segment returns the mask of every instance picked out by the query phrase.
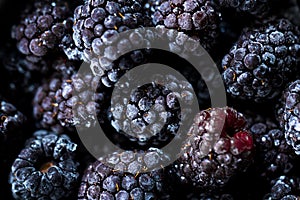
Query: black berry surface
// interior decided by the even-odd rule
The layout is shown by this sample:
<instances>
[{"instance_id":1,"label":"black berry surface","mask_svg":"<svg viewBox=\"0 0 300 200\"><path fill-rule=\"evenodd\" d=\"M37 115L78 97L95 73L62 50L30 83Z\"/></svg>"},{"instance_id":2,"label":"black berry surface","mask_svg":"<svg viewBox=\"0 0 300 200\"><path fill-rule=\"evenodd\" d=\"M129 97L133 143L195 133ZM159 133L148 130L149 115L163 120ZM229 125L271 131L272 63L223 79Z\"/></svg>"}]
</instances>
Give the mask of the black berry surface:
<instances>
[{"instance_id":1,"label":"black berry surface","mask_svg":"<svg viewBox=\"0 0 300 200\"><path fill-rule=\"evenodd\" d=\"M239 172L245 171L247 167L253 160L252 153L254 149L252 135L246 128L246 121L242 114L231 108L225 107L227 108L214 108L200 112L195 118L194 123L189 132L189 137L183 145L183 150L181 156L173 165L170 171L172 175L178 176L180 182L200 188L204 188L209 190L213 190L226 185L230 178Z\"/></svg>"},{"instance_id":2,"label":"black berry surface","mask_svg":"<svg viewBox=\"0 0 300 200\"><path fill-rule=\"evenodd\" d=\"M156 11L152 16L153 23L156 25L162 25L169 29L175 29L181 32L183 32L197 40L199 40L201 45L207 50L211 50L215 43L219 32L218 28L220 20L220 14L214 6L214 5L211 1L203 0L205 1L197 0L196 1L190 0L179 1L175 0L169 0L167 1L162 1Z\"/></svg>"},{"instance_id":3,"label":"black berry surface","mask_svg":"<svg viewBox=\"0 0 300 200\"><path fill-rule=\"evenodd\" d=\"M151 199L168 199L168 192L163 171L158 164L168 158L155 149L147 152L137 152L127 151L120 153L116 152L107 156L102 158L89 166L84 173L78 195L78 199L82 200L85 199L138 199L142 200Z\"/></svg>"},{"instance_id":4,"label":"black berry surface","mask_svg":"<svg viewBox=\"0 0 300 200\"><path fill-rule=\"evenodd\" d=\"M284 92L281 99L280 100L280 105L278 111L278 115L279 121L284 130L285 138L288 144L292 146L296 154L299 155L300 153L300 137L299 130L300 116L298 111L299 107L299 103L300 97L299 99L300 89L300 81L296 80L288 85L288 86Z\"/></svg>"},{"instance_id":5,"label":"black berry surface","mask_svg":"<svg viewBox=\"0 0 300 200\"><path fill-rule=\"evenodd\" d=\"M10 182L12 187L12 192L15 199L64 199L71 195L74 191L78 182L79 177L78 168L78 164L74 159L76 149L77 145L70 141L69 137L65 135L58 136L57 134L45 131L38 131L34 133L34 137L28 140L25 148L21 151L11 168Z\"/></svg>"},{"instance_id":6,"label":"black berry surface","mask_svg":"<svg viewBox=\"0 0 300 200\"><path fill-rule=\"evenodd\" d=\"M299 61L300 42L299 38L300 34L298 27L292 24L289 20L283 19L276 20L266 21L257 27L245 28L241 36L231 49L229 53L224 56L222 63L223 69L224 67L223 77L227 90L230 95L239 99L244 99L259 102L266 100L272 99L279 95L286 83L294 76L297 71L297 65Z\"/></svg>"},{"instance_id":7,"label":"black berry surface","mask_svg":"<svg viewBox=\"0 0 300 200\"><path fill-rule=\"evenodd\" d=\"M28 59L32 61L36 61L45 56L50 55L63 50L63 41L68 35L72 33L72 12L69 7L68 3L58 0L47 0L45 1L37 1L27 7L22 14L20 22L16 25L12 27L12 32L11 34L13 39L17 40L17 48L21 53L26 55Z\"/></svg>"},{"instance_id":8,"label":"black berry surface","mask_svg":"<svg viewBox=\"0 0 300 200\"><path fill-rule=\"evenodd\" d=\"M72 62L70 63L63 63L57 67L63 69L71 69L70 73L63 77L61 75L55 76L38 88L33 101L33 113L39 127L61 133L67 130L70 131L75 131L75 125L88 128L92 127L98 121L97 114L101 108L100 104L103 102L106 96L101 89L101 83L99 86L99 77L96 77L88 70L82 73L72 73Z\"/></svg>"},{"instance_id":9,"label":"black berry surface","mask_svg":"<svg viewBox=\"0 0 300 200\"><path fill-rule=\"evenodd\" d=\"M115 0L107 1L99 1L88 0L84 4L77 7L74 12L73 38L77 47L83 52L84 58L87 62L91 61L91 54L99 55L102 50L102 45L110 44L117 36L118 38L118 33L131 29L142 27L146 27L151 25L150 18L145 11L143 7L144 3L142 0L136 0L138 1L130 0L123 0L119 1Z\"/></svg>"}]
</instances>

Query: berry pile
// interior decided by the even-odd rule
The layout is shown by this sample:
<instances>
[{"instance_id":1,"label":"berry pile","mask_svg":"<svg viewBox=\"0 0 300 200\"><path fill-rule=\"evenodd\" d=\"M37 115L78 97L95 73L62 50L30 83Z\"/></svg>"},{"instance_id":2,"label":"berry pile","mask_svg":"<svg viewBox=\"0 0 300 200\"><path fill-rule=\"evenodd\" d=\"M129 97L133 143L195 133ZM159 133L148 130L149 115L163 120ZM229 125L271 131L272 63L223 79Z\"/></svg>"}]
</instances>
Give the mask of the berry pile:
<instances>
[{"instance_id":1,"label":"berry pile","mask_svg":"<svg viewBox=\"0 0 300 200\"><path fill-rule=\"evenodd\" d=\"M4 0L0 2L1 30L0 55L0 195L2 199L47 200L71 199L86 200L98 199L109 200L167 200L242 199L295 200L300 199L300 175L299 170L300 140L300 41L299 0L75 0L26 0L21 2Z\"/></svg>"}]
</instances>

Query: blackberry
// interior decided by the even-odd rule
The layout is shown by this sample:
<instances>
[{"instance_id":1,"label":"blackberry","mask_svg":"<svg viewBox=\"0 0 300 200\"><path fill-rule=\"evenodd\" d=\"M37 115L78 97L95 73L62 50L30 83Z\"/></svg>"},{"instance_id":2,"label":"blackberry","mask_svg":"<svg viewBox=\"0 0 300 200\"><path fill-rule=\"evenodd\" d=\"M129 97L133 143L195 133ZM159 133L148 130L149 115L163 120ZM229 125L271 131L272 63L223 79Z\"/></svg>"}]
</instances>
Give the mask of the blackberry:
<instances>
[{"instance_id":1,"label":"blackberry","mask_svg":"<svg viewBox=\"0 0 300 200\"><path fill-rule=\"evenodd\" d=\"M84 4L79 6L75 9L73 31L74 29L73 37L75 44L83 53L85 61L90 62L91 58L90 57L92 53L97 55L93 57L98 57L99 53L103 51L102 46L104 44L110 44L110 39L115 39L118 33L131 29L142 27L146 27L151 25L150 19L143 8L144 1L140 0L119 0L101 1L87 0Z\"/></svg>"},{"instance_id":2,"label":"blackberry","mask_svg":"<svg viewBox=\"0 0 300 200\"><path fill-rule=\"evenodd\" d=\"M131 89L134 80L138 80L137 77L132 77L128 74L126 74L127 79L122 83L115 86L120 92L119 94L112 97L112 105L110 109L112 117L111 118L111 123L117 132L118 134L125 135L130 141L137 142L140 146L157 147L162 147L172 140L176 136L180 137L177 132L181 123L191 111L189 110L182 110L183 105L180 105L179 100L182 100L181 104L191 105L195 100L192 93L193 89L191 85L188 82L179 80L175 76L169 75L165 76L155 75L151 79L153 83L146 84L137 88Z\"/></svg>"},{"instance_id":3,"label":"blackberry","mask_svg":"<svg viewBox=\"0 0 300 200\"><path fill-rule=\"evenodd\" d=\"M228 93L232 96L241 99L252 100L258 102L272 99L277 96L285 85L293 76L297 71L297 63L299 62L300 42L300 33L298 27L294 25L287 19L274 19L265 21L261 24L250 28L245 28L241 36L231 49L229 54L225 55L222 62L222 65L225 71L223 73L223 77Z\"/></svg>"},{"instance_id":4,"label":"blackberry","mask_svg":"<svg viewBox=\"0 0 300 200\"><path fill-rule=\"evenodd\" d=\"M43 1L37 0L22 13L20 23L12 27L12 31L11 35L13 39L17 40L17 48L21 53L26 55L29 60L33 61L40 60L40 58L58 52L62 51L63 47L62 43L68 35L72 33L72 28L73 20L71 17L71 11L67 2L62 1L58 0L49 0Z\"/></svg>"},{"instance_id":5,"label":"blackberry","mask_svg":"<svg viewBox=\"0 0 300 200\"><path fill-rule=\"evenodd\" d=\"M104 85L108 87L111 87L115 85L115 84L120 78L123 75L129 70L140 65L145 64L149 60L150 52L146 50L137 50L126 54L122 56L114 62L112 62L108 67L107 65L106 70L104 70L102 77L101 75L101 80Z\"/></svg>"},{"instance_id":6,"label":"blackberry","mask_svg":"<svg viewBox=\"0 0 300 200\"><path fill-rule=\"evenodd\" d=\"M41 130L34 133L34 137L28 140L24 149L20 153L11 168L10 183L12 186L12 192L15 199L64 199L72 194L77 185L79 176L78 169L78 164L74 159L76 147L77 145L71 142L67 135L58 135L51 132Z\"/></svg>"},{"instance_id":7,"label":"blackberry","mask_svg":"<svg viewBox=\"0 0 300 200\"><path fill-rule=\"evenodd\" d=\"M254 150L252 136L248 130L246 130L246 120L242 114L231 108L227 107L224 108L214 108L202 111L196 115L193 125L188 133L189 137L182 147L182 152L179 158L170 169L169 172L172 176L176 176L180 183L198 188L206 189L206 191L217 189L227 184L231 177L240 172L245 171L248 166L253 160L252 151Z\"/></svg>"},{"instance_id":8,"label":"blackberry","mask_svg":"<svg viewBox=\"0 0 300 200\"><path fill-rule=\"evenodd\" d=\"M161 3L167 1L165 0L146 0L146 2L144 6L144 8L146 12L149 16L153 15L158 8Z\"/></svg>"},{"instance_id":9,"label":"blackberry","mask_svg":"<svg viewBox=\"0 0 300 200\"><path fill-rule=\"evenodd\" d=\"M163 171L160 166L160 162L168 158L159 151L154 149L147 152L143 155L138 152L126 151L122 153L116 152L107 156L92 164L87 168L83 176L77 199L83 200L84 199L138 199L142 200L151 199L168 199L168 185L165 184L165 179ZM143 170L149 171L147 173Z\"/></svg>"},{"instance_id":10,"label":"blackberry","mask_svg":"<svg viewBox=\"0 0 300 200\"><path fill-rule=\"evenodd\" d=\"M22 147L21 145L24 141L25 136L26 134L21 130L25 128L27 124L27 118L13 105L7 102L0 96L0 175L0 179L1 195L7 198L9 198L10 189L7 180L11 165L15 156L17 156L19 152Z\"/></svg>"},{"instance_id":11,"label":"blackberry","mask_svg":"<svg viewBox=\"0 0 300 200\"><path fill-rule=\"evenodd\" d=\"M267 179L271 179L275 177L279 174L282 175L290 173L294 167L295 161L297 157L293 151L292 147L289 146L285 140L285 136L284 133L279 126L274 120L258 115L256 115L249 120L249 129L253 136L256 148L256 157L254 165L256 166L256 170L260 173L263 178Z\"/></svg>"},{"instance_id":12,"label":"blackberry","mask_svg":"<svg viewBox=\"0 0 300 200\"><path fill-rule=\"evenodd\" d=\"M268 200L290 200L297 199L299 198L300 186L300 179L297 177L280 176L280 177L271 181L271 191L270 193L266 195L265 199Z\"/></svg>"},{"instance_id":13,"label":"blackberry","mask_svg":"<svg viewBox=\"0 0 300 200\"><path fill-rule=\"evenodd\" d=\"M198 98L199 105L202 109L206 109L210 107L210 97L213 97L221 91L221 82L222 82L219 71L213 62L210 56L203 48L198 41L191 38L186 34L173 29L169 29L161 25L158 25L153 32L155 36L153 40L149 41L154 43L158 42L163 44L168 47L168 51L159 50L155 49L151 49L151 57L149 63L158 63L166 65L171 67L181 73L188 81L193 87ZM206 62L200 63L196 71L195 66L191 65L190 61L196 61L201 60ZM212 89L208 92L208 86Z\"/></svg>"},{"instance_id":14,"label":"blackberry","mask_svg":"<svg viewBox=\"0 0 300 200\"><path fill-rule=\"evenodd\" d=\"M278 112L278 117L281 125L284 129L285 138L288 144L292 146L296 154L299 155L300 153L300 143L299 127L298 129L300 117L298 110L299 104L300 97L299 99L300 89L300 81L296 80L288 85L284 92L282 96L281 101Z\"/></svg>"},{"instance_id":15,"label":"blackberry","mask_svg":"<svg viewBox=\"0 0 300 200\"><path fill-rule=\"evenodd\" d=\"M212 49L216 42L217 37L219 33L218 29L220 21L220 13L216 9L211 1L205 0L185 0L181 1L171 0L161 2L156 12L152 16L153 23L156 25L162 25L168 28L177 30L185 33L189 36L195 39L200 41L201 45L208 51Z\"/></svg>"},{"instance_id":16,"label":"blackberry","mask_svg":"<svg viewBox=\"0 0 300 200\"><path fill-rule=\"evenodd\" d=\"M8 138L9 137L14 133L25 124L26 118L15 106L7 102L0 97L0 138L1 146L3 146L2 142L4 142L5 143Z\"/></svg>"},{"instance_id":17,"label":"blackberry","mask_svg":"<svg viewBox=\"0 0 300 200\"><path fill-rule=\"evenodd\" d=\"M220 6L221 11L224 8L231 8L235 10L236 12L249 14L254 16L257 17L261 18L265 17L268 13L270 9L270 5L271 1L267 0L258 0L254 1L248 0L215 0L216 4L219 6Z\"/></svg>"},{"instance_id":18,"label":"blackberry","mask_svg":"<svg viewBox=\"0 0 300 200\"><path fill-rule=\"evenodd\" d=\"M65 131L73 131L76 125L88 128L94 126L98 119L94 115L101 111L101 103L104 102L105 93L102 89L102 84L98 85L99 81L99 77L94 77L90 71L85 71L84 73L72 74L63 77L58 75L53 77L47 82L38 88L33 101L33 113L39 127L51 130L58 133L61 133ZM58 68L68 68L70 67L62 65Z\"/></svg>"}]
</instances>

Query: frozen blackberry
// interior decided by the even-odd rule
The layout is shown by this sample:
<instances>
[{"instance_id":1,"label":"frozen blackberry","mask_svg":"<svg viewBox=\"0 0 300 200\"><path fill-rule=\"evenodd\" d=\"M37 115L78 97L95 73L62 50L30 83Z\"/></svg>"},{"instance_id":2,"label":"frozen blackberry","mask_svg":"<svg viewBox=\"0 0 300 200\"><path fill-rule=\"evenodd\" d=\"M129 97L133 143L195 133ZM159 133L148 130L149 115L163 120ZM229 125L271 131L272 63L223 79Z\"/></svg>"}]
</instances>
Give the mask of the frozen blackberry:
<instances>
[{"instance_id":1,"label":"frozen blackberry","mask_svg":"<svg viewBox=\"0 0 300 200\"><path fill-rule=\"evenodd\" d=\"M291 147L286 142L284 133L278 125L272 119L268 118L258 115L254 116L256 117L251 117L249 124L249 129L253 136L256 148L256 157L254 165L256 166L256 170L261 174L261 176L267 179L271 179L279 175L288 174L294 168L296 156Z\"/></svg>"},{"instance_id":2,"label":"frozen blackberry","mask_svg":"<svg viewBox=\"0 0 300 200\"><path fill-rule=\"evenodd\" d=\"M208 190L214 190L226 185L230 178L239 172L245 171L248 166L253 160L252 152L254 149L252 136L248 130L246 130L246 121L242 114L231 108L226 107L224 108L214 108L202 111L196 116L193 125L188 133L189 137L182 147L182 152L180 157L173 165L169 171L171 176L175 176L181 183Z\"/></svg>"},{"instance_id":3,"label":"frozen blackberry","mask_svg":"<svg viewBox=\"0 0 300 200\"><path fill-rule=\"evenodd\" d=\"M300 179L297 177L280 176L280 177L271 181L271 189L270 193L263 199L270 200L294 200L298 199L300 192Z\"/></svg>"},{"instance_id":4,"label":"frozen blackberry","mask_svg":"<svg viewBox=\"0 0 300 200\"><path fill-rule=\"evenodd\" d=\"M190 58L192 56L201 58L205 57L203 55L208 53L200 46L198 41L188 37L185 33L181 32L159 25L148 29L141 28L132 30L121 35L117 31L113 32L112 31L110 36L105 43L99 41L98 46L94 46L94 51L90 51L85 53L86 60L90 62L90 67L94 74L98 76L103 76L103 83L108 86L112 86L119 78L125 72L132 68L145 63L150 63L153 59L153 52L159 49L164 48L171 52L175 53L186 59ZM160 53L159 57L163 57Z\"/></svg>"},{"instance_id":5,"label":"frozen blackberry","mask_svg":"<svg viewBox=\"0 0 300 200\"><path fill-rule=\"evenodd\" d=\"M26 146L20 153L11 168L10 183L12 186L12 192L15 199L50 199L54 200L59 199L65 199L73 193L77 186L79 177L78 168L78 164L74 159L76 147L77 145L70 141L70 139L65 135L58 135L51 132L43 131L38 131L34 133L34 137L28 140Z\"/></svg>"},{"instance_id":6,"label":"frozen blackberry","mask_svg":"<svg viewBox=\"0 0 300 200\"><path fill-rule=\"evenodd\" d=\"M62 50L63 46L62 42L72 33L72 27L73 21L71 17L72 15L71 11L67 2L58 0L46 0L44 1L38 0L31 5L22 13L20 23L17 25L13 26L11 35L13 39L17 40L17 47L19 51L23 54L27 55L27 58L32 61L35 60L35 61L44 56L49 55Z\"/></svg>"},{"instance_id":7,"label":"frozen blackberry","mask_svg":"<svg viewBox=\"0 0 300 200\"><path fill-rule=\"evenodd\" d=\"M150 150L144 154L136 153L138 152L126 151L121 153L117 152L100 159L88 167L84 173L78 195L78 200L89 199L137 199L141 200L156 199L168 199L168 189L169 185L165 184L165 179L163 170L160 166L160 162L168 158L158 150Z\"/></svg>"},{"instance_id":8,"label":"frozen blackberry","mask_svg":"<svg viewBox=\"0 0 300 200\"><path fill-rule=\"evenodd\" d=\"M278 111L279 119L281 126L284 128L284 132L287 143L292 146L296 154L299 155L300 153L300 136L299 131L300 115L298 109L299 111L300 89L300 80L296 80L288 85L282 96L280 104L280 107Z\"/></svg>"},{"instance_id":9,"label":"frozen blackberry","mask_svg":"<svg viewBox=\"0 0 300 200\"><path fill-rule=\"evenodd\" d=\"M222 62L222 65L224 69L223 76L224 81L227 88L227 92L232 96L241 99L252 100L258 102L271 99L277 96L288 81L294 76L297 71L297 63L299 62L300 42L300 33L298 27L294 25L286 19L273 19L251 28L245 28L239 39L230 50L229 54L225 55Z\"/></svg>"},{"instance_id":10,"label":"frozen blackberry","mask_svg":"<svg viewBox=\"0 0 300 200\"><path fill-rule=\"evenodd\" d=\"M267 0L257 0L253 1L249 0L215 0L216 4L219 6L220 6L221 11L224 8L231 8L238 12L242 13L246 13L254 16L262 18L262 17L266 16L266 15L270 9L270 5L271 1Z\"/></svg>"},{"instance_id":11,"label":"frozen blackberry","mask_svg":"<svg viewBox=\"0 0 300 200\"><path fill-rule=\"evenodd\" d=\"M35 95L33 102L33 113L39 127L51 130L58 133L61 133L67 130L74 130L76 125L87 128L92 127L97 123L97 119L96 115L101 108L101 103L104 102L105 95L101 88L103 88L101 84L99 86L99 77L93 76L91 72L87 70L86 72L72 74L66 77L55 76L46 83L39 87ZM68 66L60 66L60 69L64 67L68 68Z\"/></svg>"},{"instance_id":12,"label":"frozen blackberry","mask_svg":"<svg viewBox=\"0 0 300 200\"><path fill-rule=\"evenodd\" d=\"M220 13L215 9L214 5L211 1L205 0L185 0L181 1L173 0L169 0L167 1L162 1L157 10L152 16L153 23L156 25L162 25L170 29L175 29L181 32L185 33L189 36L197 40L200 40L201 45L208 51L215 45L217 37L219 33Z\"/></svg>"},{"instance_id":13,"label":"frozen blackberry","mask_svg":"<svg viewBox=\"0 0 300 200\"><path fill-rule=\"evenodd\" d=\"M212 97L219 93L222 89L221 87L222 79L216 65L212 60L209 54L203 48L198 41L193 39L183 32L179 32L174 29L169 29L161 25L158 25L153 32L155 36L155 40L150 40L150 43L156 43L157 41L161 44L168 47L168 51L153 49L155 50L151 49L150 63L157 63L169 66L181 73L185 78L193 87L198 98L199 105L202 109L206 109L210 107L210 97ZM189 62L198 60L204 61L196 64L197 67L194 66ZM212 89L208 92L208 86Z\"/></svg>"},{"instance_id":14,"label":"frozen blackberry","mask_svg":"<svg viewBox=\"0 0 300 200\"><path fill-rule=\"evenodd\" d=\"M114 62L111 63L106 69L101 77L102 82L105 86L110 87L114 86L115 84L120 78L123 75L129 70L133 68L141 65L147 63L148 59L149 61L150 52L146 50L137 50L126 54L122 56Z\"/></svg>"},{"instance_id":15,"label":"frozen blackberry","mask_svg":"<svg viewBox=\"0 0 300 200\"><path fill-rule=\"evenodd\" d=\"M150 17L146 14L143 8L144 2L141 0L119 0L101 1L87 0L84 4L79 6L75 9L73 31L74 29L73 38L76 45L80 50L84 52L84 57L85 61L90 62L90 53L98 55L103 50L102 47L103 44L108 44L117 37L118 33L131 29L142 27L146 27L151 25L150 21Z\"/></svg>"},{"instance_id":16,"label":"frozen blackberry","mask_svg":"<svg viewBox=\"0 0 300 200\"><path fill-rule=\"evenodd\" d=\"M20 112L18 110L15 106L7 102L0 97L0 137L1 147L3 146L2 142L5 142L8 137L20 128L23 126L26 120L26 117Z\"/></svg>"},{"instance_id":17,"label":"frozen blackberry","mask_svg":"<svg viewBox=\"0 0 300 200\"><path fill-rule=\"evenodd\" d=\"M188 107L196 100L193 95L193 88L188 82L179 80L174 76L170 75L166 76L154 75L151 83L132 89L131 86L134 85L134 80L139 80L127 74L129 78L124 81L124 83L118 84L114 88L121 92L117 95L114 95L112 99L112 105L110 110L112 115L111 123L118 133L124 135L129 138L130 141L137 142L140 146L157 147L162 147L172 140L175 136L179 136L177 132L181 123L191 111L189 110L183 110L180 108L184 106L179 103L181 99L181 103L189 105L184 107Z\"/></svg>"}]
</instances>

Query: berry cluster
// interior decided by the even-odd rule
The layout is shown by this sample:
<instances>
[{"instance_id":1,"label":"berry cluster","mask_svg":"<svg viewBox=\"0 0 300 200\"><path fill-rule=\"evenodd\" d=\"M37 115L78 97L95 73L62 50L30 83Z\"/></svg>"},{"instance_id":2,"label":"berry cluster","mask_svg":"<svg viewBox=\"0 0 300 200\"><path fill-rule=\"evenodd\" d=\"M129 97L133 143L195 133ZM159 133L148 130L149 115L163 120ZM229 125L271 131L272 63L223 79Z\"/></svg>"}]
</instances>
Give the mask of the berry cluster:
<instances>
[{"instance_id":1,"label":"berry cluster","mask_svg":"<svg viewBox=\"0 0 300 200\"><path fill-rule=\"evenodd\" d=\"M299 0L84 0L27 0L19 2L5 0L0 6L1 17L0 68L0 197L6 199L44 200L75 199L83 200L102 199L108 200L239 199L300 200L300 175L299 170L300 140L300 41ZM108 140L95 141L100 134ZM134 72L141 66L143 70L138 75ZM227 102L221 102L222 91ZM166 66L173 68L173 74ZM194 67L195 63L203 68ZM164 44L164 49L158 47Z\"/></svg>"}]
</instances>

